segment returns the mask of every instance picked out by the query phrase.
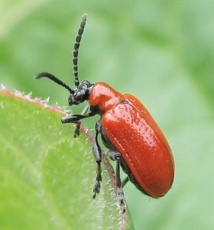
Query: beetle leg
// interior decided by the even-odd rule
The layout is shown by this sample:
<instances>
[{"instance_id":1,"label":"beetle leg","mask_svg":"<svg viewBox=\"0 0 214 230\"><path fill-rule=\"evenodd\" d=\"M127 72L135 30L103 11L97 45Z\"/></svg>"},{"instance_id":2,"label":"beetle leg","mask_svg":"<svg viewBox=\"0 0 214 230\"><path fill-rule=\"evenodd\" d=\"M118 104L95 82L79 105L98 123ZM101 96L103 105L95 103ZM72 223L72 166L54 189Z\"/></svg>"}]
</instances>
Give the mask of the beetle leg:
<instances>
[{"instance_id":1,"label":"beetle leg","mask_svg":"<svg viewBox=\"0 0 214 230\"><path fill-rule=\"evenodd\" d=\"M122 182L122 187L124 187L127 183L129 181L129 177L127 176Z\"/></svg>"},{"instance_id":2,"label":"beetle leg","mask_svg":"<svg viewBox=\"0 0 214 230\"><path fill-rule=\"evenodd\" d=\"M98 142L98 135L100 131L99 123L97 122L95 126L95 134L93 142L93 152L97 165L97 171L96 182L93 189L93 198L97 197L96 196L100 191L100 186L101 188L100 182L102 181L102 177L101 172L102 174L101 164L102 158L102 154L100 146Z\"/></svg>"},{"instance_id":3,"label":"beetle leg","mask_svg":"<svg viewBox=\"0 0 214 230\"><path fill-rule=\"evenodd\" d=\"M125 211L125 199L123 191L123 189L122 189L124 186L129 180L129 178L127 177L121 182L120 172L121 160L121 154L118 152L114 150L110 149L108 152L108 155L111 160L116 161L116 184L117 188L118 200L119 204L122 209L122 213L126 212Z\"/></svg>"},{"instance_id":4,"label":"beetle leg","mask_svg":"<svg viewBox=\"0 0 214 230\"><path fill-rule=\"evenodd\" d=\"M80 134L80 130L81 122L76 122L76 127L74 131L74 138L78 137Z\"/></svg>"},{"instance_id":5,"label":"beetle leg","mask_svg":"<svg viewBox=\"0 0 214 230\"><path fill-rule=\"evenodd\" d=\"M76 125L76 127L74 133L74 138L78 137L80 134L80 130L81 122L77 122ZM90 111L90 106L89 105L85 107L81 113L81 115L85 115L89 113Z\"/></svg>"},{"instance_id":6,"label":"beetle leg","mask_svg":"<svg viewBox=\"0 0 214 230\"><path fill-rule=\"evenodd\" d=\"M94 115L94 114L89 113L89 114L82 115L80 114L71 114L66 116L61 119L61 122L64 123L76 123L80 121L82 119L90 117Z\"/></svg>"},{"instance_id":7,"label":"beetle leg","mask_svg":"<svg viewBox=\"0 0 214 230\"><path fill-rule=\"evenodd\" d=\"M118 201L120 206L122 210L122 214L125 213L126 208L126 204L124 195L123 191L122 186L120 175L120 164L121 158L120 154L116 154L115 159L116 157L116 181L117 187Z\"/></svg>"},{"instance_id":8,"label":"beetle leg","mask_svg":"<svg viewBox=\"0 0 214 230\"><path fill-rule=\"evenodd\" d=\"M62 118L61 121L63 123L75 123L76 125L75 131L74 132L74 136L75 138L80 135L80 128L81 124L80 120L85 118L89 117L88 115L72 114L73 115L69 115Z\"/></svg>"},{"instance_id":9,"label":"beetle leg","mask_svg":"<svg viewBox=\"0 0 214 230\"><path fill-rule=\"evenodd\" d=\"M79 137L80 132L80 128L81 124L80 120L86 118L93 116L94 116L94 113L92 112L90 112L90 107L88 106L86 106L82 112L81 114L71 114L66 116L61 119L61 122L64 123L75 123L76 125L76 127L74 133L74 134L75 139L78 135Z\"/></svg>"},{"instance_id":10,"label":"beetle leg","mask_svg":"<svg viewBox=\"0 0 214 230\"><path fill-rule=\"evenodd\" d=\"M117 155L119 158L120 154L119 153L111 149L109 149L108 153L107 151L108 156L112 161L116 161Z\"/></svg>"},{"instance_id":11,"label":"beetle leg","mask_svg":"<svg viewBox=\"0 0 214 230\"><path fill-rule=\"evenodd\" d=\"M88 105L83 111L81 114L70 114L62 118L61 121L63 123L77 123L82 119L90 117L95 115L95 113L89 111Z\"/></svg>"}]
</instances>

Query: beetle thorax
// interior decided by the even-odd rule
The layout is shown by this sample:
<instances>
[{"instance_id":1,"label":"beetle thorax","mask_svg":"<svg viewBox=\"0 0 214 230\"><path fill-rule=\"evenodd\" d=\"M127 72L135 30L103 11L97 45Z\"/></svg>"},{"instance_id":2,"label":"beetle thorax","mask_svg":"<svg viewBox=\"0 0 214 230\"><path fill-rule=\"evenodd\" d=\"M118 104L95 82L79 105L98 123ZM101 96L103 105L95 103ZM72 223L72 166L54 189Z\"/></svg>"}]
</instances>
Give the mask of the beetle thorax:
<instances>
[{"instance_id":1,"label":"beetle thorax","mask_svg":"<svg viewBox=\"0 0 214 230\"><path fill-rule=\"evenodd\" d=\"M98 82L92 86L92 88L91 92L89 96L89 104L93 107L95 107L102 113L110 109L120 102L121 100L122 95L118 92L113 89L108 85L107 84L102 82Z\"/></svg>"}]
</instances>

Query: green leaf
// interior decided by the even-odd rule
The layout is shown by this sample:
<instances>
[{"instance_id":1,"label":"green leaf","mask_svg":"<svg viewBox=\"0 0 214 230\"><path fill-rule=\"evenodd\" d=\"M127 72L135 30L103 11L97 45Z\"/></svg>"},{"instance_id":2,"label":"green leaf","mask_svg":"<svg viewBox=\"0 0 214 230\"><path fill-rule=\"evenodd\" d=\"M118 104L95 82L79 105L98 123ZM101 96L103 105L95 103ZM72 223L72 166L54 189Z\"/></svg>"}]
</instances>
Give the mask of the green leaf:
<instances>
[{"instance_id":1,"label":"green leaf","mask_svg":"<svg viewBox=\"0 0 214 230\"><path fill-rule=\"evenodd\" d=\"M70 125L62 125L60 119L64 113L62 110L43 104L38 100L33 100L16 93L6 90L0 90L0 125L1 129L0 138L0 223L0 229L88 229L116 229L120 226L122 221L124 221L123 226L127 223L124 219L126 215L121 216L117 204L114 190L110 181L109 171L112 174L110 165L106 162L103 168L103 181L100 194L93 201L91 192L96 174L95 170L96 166L91 149L91 143L88 136L82 132L79 138L73 138L74 127ZM131 228L130 222L126 229Z\"/></svg>"}]
</instances>

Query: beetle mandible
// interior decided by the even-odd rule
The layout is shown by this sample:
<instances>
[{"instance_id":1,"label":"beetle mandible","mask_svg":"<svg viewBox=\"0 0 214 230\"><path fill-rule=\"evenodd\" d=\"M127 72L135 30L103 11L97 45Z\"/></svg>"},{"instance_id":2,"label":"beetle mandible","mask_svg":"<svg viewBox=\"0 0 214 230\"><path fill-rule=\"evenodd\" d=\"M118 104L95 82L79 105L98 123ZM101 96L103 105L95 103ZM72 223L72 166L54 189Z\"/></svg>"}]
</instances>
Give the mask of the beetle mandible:
<instances>
[{"instance_id":1,"label":"beetle mandible","mask_svg":"<svg viewBox=\"0 0 214 230\"><path fill-rule=\"evenodd\" d=\"M93 141L93 153L95 157L97 168L96 182L93 191L93 199L100 191L102 178L101 173L102 152L98 140L98 135L100 134L104 144L109 150L108 154L112 160L116 160L116 183L118 191L118 199L120 204L125 212L125 199L123 193L122 187L130 180L140 191L149 196L156 198L164 196L172 186L174 175L174 162L170 147L162 132L148 111L137 98L129 94L121 94L102 81L92 84L86 80L80 82L78 75L78 55L80 43L87 19L87 15L83 15L74 46L73 58L74 78L75 89L73 89L53 75L47 72L42 72L36 76L37 79L45 77L66 88L70 94L68 100L70 106L79 104L88 100L88 105L83 114L72 114L62 118L62 123L75 123L76 127L74 135L75 137L79 136L81 120L99 114L101 119L95 123L95 133ZM128 176L121 183L120 172L121 167Z\"/></svg>"}]
</instances>

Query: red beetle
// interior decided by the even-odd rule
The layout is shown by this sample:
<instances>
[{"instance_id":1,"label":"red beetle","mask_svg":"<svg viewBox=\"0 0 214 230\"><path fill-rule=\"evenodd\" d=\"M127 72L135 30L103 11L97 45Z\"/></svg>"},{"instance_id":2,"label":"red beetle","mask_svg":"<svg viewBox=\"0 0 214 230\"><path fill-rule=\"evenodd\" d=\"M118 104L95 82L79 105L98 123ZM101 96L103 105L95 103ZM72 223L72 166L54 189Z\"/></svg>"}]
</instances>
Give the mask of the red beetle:
<instances>
[{"instance_id":1,"label":"red beetle","mask_svg":"<svg viewBox=\"0 0 214 230\"><path fill-rule=\"evenodd\" d=\"M141 191L147 195L156 198L164 196L171 187L174 179L174 163L172 154L168 143L160 129L147 110L137 98L129 94L122 94L116 91L105 83L101 82L92 84L86 80L79 82L78 73L78 51L83 31L86 23L87 15L83 15L82 19L74 47L73 59L74 69L74 73L76 89L71 88L53 75L46 72L39 73L36 78L46 77L67 89L70 93L68 102L70 106L79 104L88 99L89 104L82 114L73 114L62 118L62 123L76 123L75 137L79 135L80 124L80 120L99 114L101 118L96 124L95 129L95 134L93 144L93 151L97 165L97 172L96 183L93 190L95 199L100 190L100 183L102 179L101 174L101 168L102 154L100 146L98 142L98 134L100 134L104 144L109 150L109 155L111 159L116 160L116 179L118 190L120 204L125 207L125 201L122 188L129 179ZM128 177L121 183L120 175L120 165Z\"/></svg>"}]
</instances>

